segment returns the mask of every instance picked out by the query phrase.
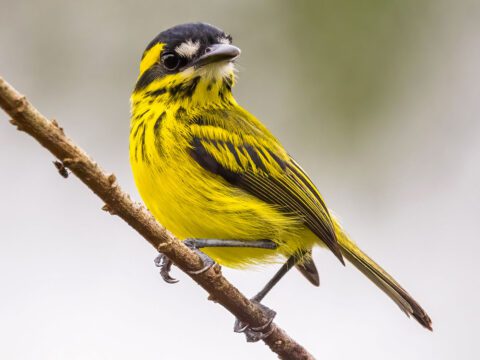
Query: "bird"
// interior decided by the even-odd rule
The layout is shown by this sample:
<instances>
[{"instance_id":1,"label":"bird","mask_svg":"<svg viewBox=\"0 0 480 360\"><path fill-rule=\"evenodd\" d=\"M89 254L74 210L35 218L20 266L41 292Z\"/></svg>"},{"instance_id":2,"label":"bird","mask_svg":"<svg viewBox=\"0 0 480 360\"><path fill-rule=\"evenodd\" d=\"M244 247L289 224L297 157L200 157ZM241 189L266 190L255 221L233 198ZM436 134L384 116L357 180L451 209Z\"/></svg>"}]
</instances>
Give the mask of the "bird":
<instances>
[{"instance_id":1,"label":"bird","mask_svg":"<svg viewBox=\"0 0 480 360\"><path fill-rule=\"evenodd\" d=\"M352 264L395 302L406 315L412 316L425 328L432 330L432 321L424 309L398 282L369 257L351 240L329 208L311 179L271 132L253 115L238 104L233 95L232 89L237 80L235 63L241 52L239 48L233 45L231 35L212 25L199 22L177 25L161 32L148 44L141 58L138 77L131 96L131 113L129 143L130 162L136 186L146 206L156 219L186 245L199 254L206 266L197 273L208 270L215 263L228 267L242 269L252 266L283 263L282 267L259 293L253 298L273 319L275 312L260 303L265 296L291 268L296 268L312 285L319 286L319 274L312 257L312 249L317 246L328 249L345 266L345 259ZM245 333L253 341L269 336L263 331L268 327L254 328L237 321L234 330ZM155 260L165 281L173 283L177 281L169 275L172 263L166 256L161 255Z\"/></svg>"}]
</instances>

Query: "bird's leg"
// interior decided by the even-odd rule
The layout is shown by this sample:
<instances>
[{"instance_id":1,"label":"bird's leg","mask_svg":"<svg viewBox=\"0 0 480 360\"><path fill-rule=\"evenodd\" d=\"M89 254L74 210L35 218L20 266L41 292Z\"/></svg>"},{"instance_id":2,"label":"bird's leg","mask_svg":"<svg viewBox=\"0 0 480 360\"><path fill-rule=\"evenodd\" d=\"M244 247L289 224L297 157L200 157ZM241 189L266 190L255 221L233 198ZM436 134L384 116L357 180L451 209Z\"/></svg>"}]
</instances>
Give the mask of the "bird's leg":
<instances>
[{"instance_id":1,"label":"bird's leg","mask_svg":"<svg viewBox=\"0 0 480 360\"><path fill-rule=\"evenodd\" d=\"M300 259L296 256L291 256L282 266L266 285L251 299L252 301L261 302L264 298L272 289L283 277L298 261Z\"/></svg>"},{"instance_id":2,"label":"bird's leg","mask_svg":"<svg viewBox=\"0 0 480 360\"><path fill-rule=\"evenodd\" d=\"M241 248L248 248L269 249L274 250L278 248L278 244L270 240L237 240L215 239L186 239L183 243L188 247L197 249L209 247L218 247Z\"/></svg>"},{"instance_id":3,"label":"bird's leg","mask_svg":"<svg viewBox=\"0 0 480 360\"><path fill-rule=\"evenodd\" d=\"M238 333L244 332L248 343L249 342L255 342L263 339L269 336L273 332L273 328L270 326L276 314L276 312L262 304L261 301L280 280L301 258L301 256L295 255L288 258L287 262L282 265L282 266L272 278L251 300L257 304L266 314L269 319L264 325L257 327L253 327L248 324L236 319L234 326L234 331Z\"/></svg>"},{"instance_id":4,"label":"bird's leg","mask_svg":"<svg viewBox=\"0 0 480 360\"><path fill-rule=\"evenodd\" d=\"M268 240L234 240L212 239L191 239L187 239L183 241L184 244L199 255L205 265L202 269L195 271L190 271L189 274L200 274L206 271L216 263L213 260L199 249L209 247L249 248L253 248L274 250L279 246L275 242ZM173 263L165 254L159 254L155 260L155 265L160 268L160 274L163 280L169 283L175 283L179 281L170 276L170 271Z\"/></svg>"}]
</instances>

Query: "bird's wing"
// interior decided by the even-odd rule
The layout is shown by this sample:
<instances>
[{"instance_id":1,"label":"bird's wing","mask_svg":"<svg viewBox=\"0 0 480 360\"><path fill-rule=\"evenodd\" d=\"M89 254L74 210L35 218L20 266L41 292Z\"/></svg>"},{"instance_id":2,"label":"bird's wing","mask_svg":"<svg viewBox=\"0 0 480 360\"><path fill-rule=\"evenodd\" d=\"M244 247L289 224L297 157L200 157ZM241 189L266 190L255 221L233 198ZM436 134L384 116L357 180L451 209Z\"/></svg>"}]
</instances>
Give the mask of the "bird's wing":
<instances>
[{"instance_id":1,"label":"bird's wing","mask_svg":"<svg viewBox=\"0 0 480 360\"><path fill-rule=\"evenodd\" d=\"M252 121L238 122L234 132L230 122L228 128L220 123L203 119L194 120L190 127L192 137L190 153L193 159L205 169L220 176L229 183L245 191L266 202L277 206L289 214L293 213L302 218L305 225L324 242L342 263L344 263L328 210L319 192L302 169L286 152L277 140L260 124ZM231 121L239 121L238 116Z\"/></svg>"}]
</instances>

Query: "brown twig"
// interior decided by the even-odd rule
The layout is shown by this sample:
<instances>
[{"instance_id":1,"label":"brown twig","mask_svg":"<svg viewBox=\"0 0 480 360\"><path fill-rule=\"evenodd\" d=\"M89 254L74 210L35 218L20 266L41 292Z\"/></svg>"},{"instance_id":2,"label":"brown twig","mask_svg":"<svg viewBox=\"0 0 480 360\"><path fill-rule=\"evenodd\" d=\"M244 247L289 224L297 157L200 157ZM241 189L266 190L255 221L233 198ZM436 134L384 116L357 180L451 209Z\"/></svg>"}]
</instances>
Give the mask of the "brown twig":
<instances>
[{"instance_id":1,"label":"brown twig","mask_svg":"<svg viewBox=\"0 0 480 360\"><path fill-rule=\"evenodd\" d=\"M209 293L209 299L217 302L239 319L255 327L261 326L267 322L267 317L259 307L248 299L223 277L219 267L214 267L201 274L195 275L187 272L203 267L202 262L198 256L170 234L166 229L160 226L144 206L137 204L130 199L129 195L122 191L113 174L108 174L81 149L77 146L65 135L63 130L55 120L50 121L44 116L6 81L0 77L0 105L12 118L11 122L17 129L28 133L53 154L64 166L57 166L62 173L68 175L64 167L68 168L86 185L105 202L104 210L123 219L159 251L166 255L183 271ZM271 323L272 332L264 341L267 346L282 359L308 360L315 359L305 349L274 323Z\"/></svg>"}]
</instances>

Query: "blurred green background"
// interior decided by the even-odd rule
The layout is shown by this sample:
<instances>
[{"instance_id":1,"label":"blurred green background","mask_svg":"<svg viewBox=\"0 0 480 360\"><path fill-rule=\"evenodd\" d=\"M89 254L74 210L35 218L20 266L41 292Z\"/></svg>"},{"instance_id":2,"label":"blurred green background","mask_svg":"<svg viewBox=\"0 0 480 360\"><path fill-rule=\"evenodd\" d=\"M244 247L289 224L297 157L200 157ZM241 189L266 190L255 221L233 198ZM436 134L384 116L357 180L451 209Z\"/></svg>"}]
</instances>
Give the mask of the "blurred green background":
<instances>
[{"instance_id":1,"label":"blurred green background","mask_svg":"<svg viewBox=\"0 0 480 360\"><path fill-rule=\"evenodd\" d=\"M319 290L292 271L265 302L278 312L277 322L320 359L474 359L480 356L476 341L480 291L478 287L480 236L480 119L480 2L471 0L405 1L116 1L0 1L0 75L17 87L46 115L59 120L68 134L105 168L115 173L123 187L139 200L128 164L129 95L137 76L139 58L148 42L159 32L175 24L192 21L207 21L229 32L243 52L238 64L240 79L234 91L238 101L258 117L273 131L312 177L329 204L361 247L394 275L431 314L435 327L431 334L405 318L394 304L350 266L344 270L328 252L315 251L322 281ZM0 303L0 357L7 359L244 359L274 358L264 345L245 345L243 337L232 333L233 317L207 300L204 292L176 270L180 283L171 287L161 281L153 264L154 250L121 221L100 211L101 202L73 177L64 181L51 164L53 158L32 140L9 125L5 113L0 115ZM248 295L256 292L276 269L270 266L261 272L224 270L228 278Z\"/></svg>"}]
</instances>

